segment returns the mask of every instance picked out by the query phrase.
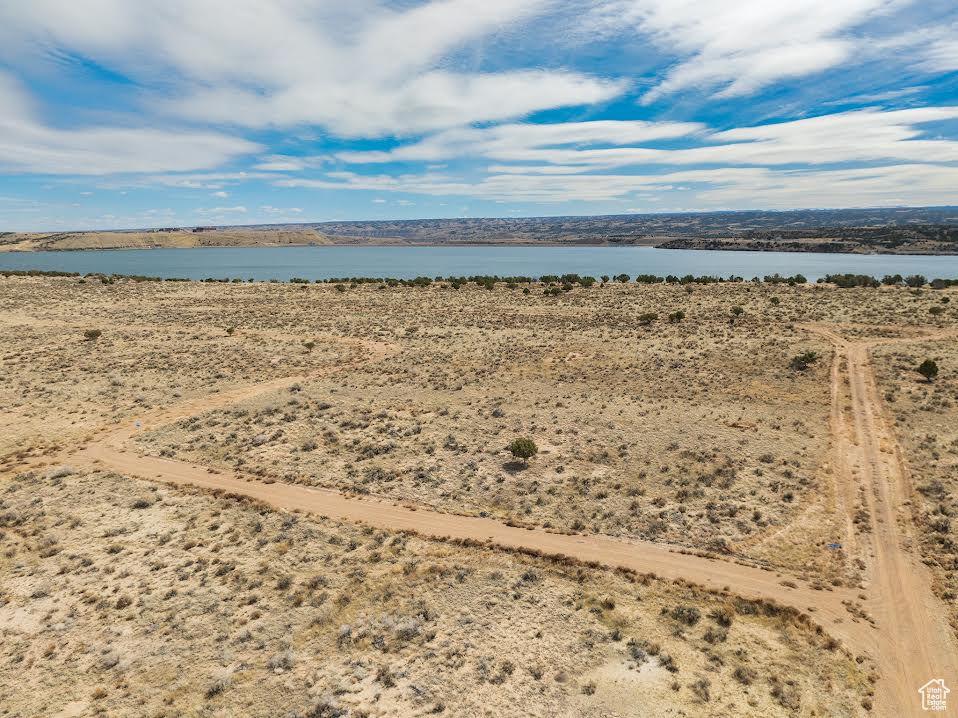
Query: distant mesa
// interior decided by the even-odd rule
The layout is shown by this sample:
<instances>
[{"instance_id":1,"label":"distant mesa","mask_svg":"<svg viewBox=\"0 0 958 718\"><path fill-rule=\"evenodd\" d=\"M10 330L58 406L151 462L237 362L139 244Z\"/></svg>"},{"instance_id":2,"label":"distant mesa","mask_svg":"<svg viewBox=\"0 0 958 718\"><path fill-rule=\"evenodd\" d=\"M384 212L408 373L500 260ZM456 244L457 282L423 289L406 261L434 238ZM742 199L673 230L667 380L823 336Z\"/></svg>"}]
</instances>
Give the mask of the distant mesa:
<instances>
[{"instance_id":1,"label":"distant mesa","mask_svg":"<svg viewBox=\"0 0 958 718\"><path fill-rule=\"evenodd\" d=\"M563 246L646 246L666 249L932 255L958 254L958 207L921 207L823 210L705 212L701 213L507 218L471 218L357 221L262 225L173 227L127 230L32 233L0 232L0 251L33 251L164 247L364 245L415 246L540 245Z\"/></svg>"}]
</instances>

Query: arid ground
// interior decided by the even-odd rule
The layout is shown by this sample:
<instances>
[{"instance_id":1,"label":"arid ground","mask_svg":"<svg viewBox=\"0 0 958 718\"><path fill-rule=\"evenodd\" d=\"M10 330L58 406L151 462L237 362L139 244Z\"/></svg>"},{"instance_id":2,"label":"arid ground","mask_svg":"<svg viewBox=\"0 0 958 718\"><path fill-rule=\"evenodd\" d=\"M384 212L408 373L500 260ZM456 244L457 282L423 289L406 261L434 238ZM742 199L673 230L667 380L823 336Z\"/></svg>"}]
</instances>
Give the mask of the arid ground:
<instances>
[{"instance_id":1,"label":"arid ground","mask_svg":"<svg viewBox=\"0 0 958 718\"><path fill-rule=\"evenodd\" d=\"M0 286L0 716L95 715L460 715L677 716L921 714L918 688L932 677L958 682L958 546L952 523L958 474L958 291L759 284L594 286L548 296L541 285L404 287L115 281L9 277ZM517 436L534 439L539 453L524 463L506 449ZM932 382L915 371L929 357L941 370Z\"/></svg>"}]
</instances>

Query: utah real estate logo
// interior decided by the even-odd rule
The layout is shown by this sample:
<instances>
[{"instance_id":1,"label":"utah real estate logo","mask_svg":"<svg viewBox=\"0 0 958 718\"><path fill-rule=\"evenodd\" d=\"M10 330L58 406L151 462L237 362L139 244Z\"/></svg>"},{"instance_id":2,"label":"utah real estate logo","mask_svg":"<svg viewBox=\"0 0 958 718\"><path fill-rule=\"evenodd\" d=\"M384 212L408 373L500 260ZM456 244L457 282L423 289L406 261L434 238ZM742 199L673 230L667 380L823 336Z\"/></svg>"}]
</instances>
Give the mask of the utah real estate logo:
<instances>
[{"instance_id":1,"label":"utah real estate logo","mask_svg":"<svg viewBox=\"0 0 958 718\"><path fill-rule=\"evenodd\" d=\"M945 685L943 679L933 679L917 690L922 694L922 706L923 710L934 711L942 711L946 709L947 694L951 691Z\"/></svg>"}]
</instances>

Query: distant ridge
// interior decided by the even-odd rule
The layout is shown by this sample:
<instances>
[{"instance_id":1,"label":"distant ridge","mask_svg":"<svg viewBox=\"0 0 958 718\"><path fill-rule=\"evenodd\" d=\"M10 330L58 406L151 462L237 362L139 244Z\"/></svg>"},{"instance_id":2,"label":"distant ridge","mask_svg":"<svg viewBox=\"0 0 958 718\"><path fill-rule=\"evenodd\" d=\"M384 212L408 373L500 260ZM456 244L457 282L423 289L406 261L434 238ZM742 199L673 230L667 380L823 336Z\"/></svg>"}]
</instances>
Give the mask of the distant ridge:
<instances>
[{"instance_id":1,"label":"distant ridge","mask_svg":"<svg viewBox=\"0 0 958 718\"><path fill-rule=\"evenodd\" d=\"M162 229L43 233L0 233L0 251L21 251L218 246L273 246L329 244L356 245L487 245L652 246L675 249L707 249L919 254L958 254L958 206L907 208L821 209L777 211L745 211L512 218L465 218L349 221L207 227L167 227Z\"/></svg>"}]
</instances>

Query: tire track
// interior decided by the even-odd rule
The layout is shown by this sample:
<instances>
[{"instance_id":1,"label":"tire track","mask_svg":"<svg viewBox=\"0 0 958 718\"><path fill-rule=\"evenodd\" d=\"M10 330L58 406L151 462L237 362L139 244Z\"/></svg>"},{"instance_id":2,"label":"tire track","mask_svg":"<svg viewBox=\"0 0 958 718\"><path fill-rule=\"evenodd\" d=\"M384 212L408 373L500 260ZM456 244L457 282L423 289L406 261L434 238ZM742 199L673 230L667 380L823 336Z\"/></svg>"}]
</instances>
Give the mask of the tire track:
<instances>
[{"instance_id":1,"label":"tire track","mask_svg":"<svg viewBox=\"0 0 958 718\"><path fill-rule=\"evenodd\" d=\"M954 333L850 342L830 328L811 325L802 328L829 339L836 351L830 373L832 404L831 424L837 507L845 512L851 551L868 561L865 608L877 621L878 629L847 611L845 604L858 598L850 589L816 590L806 585L785 585L788 574L684 552L660 544L595 535L570 535L504 525L493 519L463 516L397 505L391 501L284 483L268 484L177 460L143 456L125 448L137 429L124 426L102 431L98 438L68 453L69 460L85 466L180 485L190 485L248 496L282 509L306 511L335 518L442 538L465 539L565 556L694 583L751 598L770 599L806 612L854 652L871 654L881 675L875 709L880 716L921 715L919 687L932 678L944 678L947 684L956 685L958 653L942 604L933 596L929 572L906 546L914 532L907 504L911 491L906 466L882 404L867 353L874 344L925 341ZM354 369L394 354L397 348L378 342L360 342L371 356L327 371L275 380L221 392L158 412L142 420L143 429L162 425L314 378ZM871 530L864 536L856 534L852 516L860 490L865 494ZM845 400L851 401L850 414L845 411ZM842 387L847 375L848 393Z\"/></svg>"}]
</instances>

